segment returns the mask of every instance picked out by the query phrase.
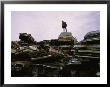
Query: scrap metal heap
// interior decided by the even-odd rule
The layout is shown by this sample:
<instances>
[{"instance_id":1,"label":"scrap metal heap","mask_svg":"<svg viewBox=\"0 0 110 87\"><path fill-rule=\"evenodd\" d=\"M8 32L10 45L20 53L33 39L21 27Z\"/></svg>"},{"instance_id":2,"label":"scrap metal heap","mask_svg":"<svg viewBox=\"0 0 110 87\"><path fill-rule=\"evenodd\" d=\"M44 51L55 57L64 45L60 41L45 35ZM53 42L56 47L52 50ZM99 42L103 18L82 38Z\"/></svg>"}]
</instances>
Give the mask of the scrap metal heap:
<instances>
[{"instance_id":1,"label":"scrap metal heap","mask_svg":"<svg viewBox=\"0 0 110 87\"><path fill-rule=\"evenodd\" d=\"M85 74L88 76L101 76L99 75L100 69L100 32L98 29L97 31L93 31L88 33L85 35L83 40L78 43L78 44L74 46L75 54L75 58L77 58L82 64L80 65L84 66L79 68L80 70L78 71L82 72L81 69L86 71L88 74L89 75Z\"/></svg>"},{"instance_id":2,"label":"scrap metal heap","mask_svg":"<svg viewBox=\"0 0 110 87\"><path fill-rule=\"evenodd\" d=\"M77 41L72 35L70 32L63 32L59 35L58 39L46 40L38 42L37 43L31 35L31 34L24 33L20 33L19 36L20 41L12 41L11 48L12 69L10 70L12 71L11 75L16 77L17 76L28 76L47 77L70 77L74 76L78 77L83 76L96 76L96 72L100 72L99 66L100 64L100 31L94 31L86 34L84 38L85 39L80 42L77 42Z\"/></svg>"},{"instance_id":3,"label":"scrap metal heap","mask_svg":"<svg viewBox=\"0 0 110 87\"><path fill-rule=\"evenodd\" d=\"M24 33L20 33L20 36L19 37L20 41L12 41L11 48L11 52L12 68L12 76L42 76L46 75L46 74L39 72L41 73L38 73L34 74L34 71L36 71L36 68L33 68L37 66L38 71L42 71L42 66L44 70L44 66L48 68L55 68L55 70L59 70L60 69L58 68L63 66L63 62L66 63L67 59L64 55L56 52L56 50L54 51L49 49L52 47L48 46L49 45L49 41L46 41L36 42L32 36L31 35L31 34ZM48 76L52 76L54 75L48 74L47 74ZM22 69L20 68L21 66L22 68ZM28 72L26 71L29 70Z\"/></svg>"},{"instance_id":4,"label":"scrap metal heap","mask_svg":"<svg viewBox=\"0 0 110 87\"><path fill-rule=\"evenodd\" d=\"M88 61L95 62L99 62L100 60L100 32L98 31L93 31L88 33L84 36L84 40L83 40L76 45L74 46L75 52L75 57L79 59L80 61L84 62Z\"/></svg>"},{"instance_id":5,"label":"scrap metal heap","mask_svg":"<svg viewBox=\"0 0 110 87\"><path fill-rule=\"evenodd\" d=\"M30 35L32 34L23 33L19 33L19 37L21 44L25 45L25 44L29 45L32 44L36 44L36 42L32 36Z\"/></svg>"},{"instance_id":6,"label":"scrap metal heap","mask_svg":"<svg viewBox=\"0 0 110 87\"><path fill-rule=\"evenodd\" d=\"M31 34L24 33L20 33L19 36L20 41L12 41L11 44L11 51L12 49L11 54L12 61L15 60L30 60L28 59L35 56L38 54L36 54L39 50L36 45L36 41L34 39L31 35Z\"/></svg>"}]
</instances>

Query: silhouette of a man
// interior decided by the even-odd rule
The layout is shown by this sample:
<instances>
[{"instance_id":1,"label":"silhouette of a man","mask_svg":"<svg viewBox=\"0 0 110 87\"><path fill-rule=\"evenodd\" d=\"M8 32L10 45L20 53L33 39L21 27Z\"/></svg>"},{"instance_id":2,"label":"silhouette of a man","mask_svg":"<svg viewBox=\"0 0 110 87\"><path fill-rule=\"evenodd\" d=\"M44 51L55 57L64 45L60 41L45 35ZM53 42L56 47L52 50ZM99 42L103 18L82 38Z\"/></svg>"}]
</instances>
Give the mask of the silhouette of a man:
<instances>
[{"instance_id":1,"label":"silhouette of a man","mask_svg":"<svg viewBox=\"0 0 110 87\"><path fill-rule=\"evenodd\" d=\"M67 27L66 29L67 26L66 21L65 23L62 19L62 26L63 30L67 32Z\"/></svg>"}]
</instances>

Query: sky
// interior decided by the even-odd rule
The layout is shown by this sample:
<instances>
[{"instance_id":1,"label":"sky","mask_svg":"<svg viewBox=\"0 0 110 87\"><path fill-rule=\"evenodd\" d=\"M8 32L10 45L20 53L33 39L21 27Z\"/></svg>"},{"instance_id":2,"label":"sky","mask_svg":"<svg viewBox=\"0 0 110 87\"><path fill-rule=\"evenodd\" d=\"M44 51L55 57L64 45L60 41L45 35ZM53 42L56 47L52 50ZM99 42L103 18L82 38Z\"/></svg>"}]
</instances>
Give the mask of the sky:
<instances>
[{"instance_id":1,"label":"sky","mask_svg":"<svg viewBox=\"0 0 110 87\"><path fill-rule=\"evenodd\" d=\"M98 11L12 11L11 14L11 39L12 41L16 41L19 40L19 33L26 33L31 34L36 41L49 40L53 39L57 39L61 32L63 32L62 25L62 20L64 20L67 24L67 31L72 33L73 37L74 37L79 41L83 40L84 37L88 32L93 31L100 30L100 12Z\"/></svg>"}]
</instances>

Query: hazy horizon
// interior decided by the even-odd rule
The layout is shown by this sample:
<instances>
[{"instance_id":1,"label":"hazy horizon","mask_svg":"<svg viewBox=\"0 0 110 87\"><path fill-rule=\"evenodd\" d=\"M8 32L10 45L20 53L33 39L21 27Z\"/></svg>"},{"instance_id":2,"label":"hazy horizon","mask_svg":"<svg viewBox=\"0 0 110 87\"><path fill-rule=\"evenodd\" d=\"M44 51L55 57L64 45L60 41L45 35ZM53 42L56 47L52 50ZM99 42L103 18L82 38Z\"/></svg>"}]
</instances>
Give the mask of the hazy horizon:
<instances>
[{"instance_id":1,"label":"hazy horizon","mask_svg":"<svg viewBox=\"0 0 110 87\"><path fill-rule=\"evenodd\" d=\"M36 41L48 40L53 39L57 39L61 32L63 32L62 25L62 20L66 21L67 25L67 28L68 32L71 32L73 36L74 37L79 41L80 41L84 38L85 34L91 31L101 30L100 29L100 11L12 11L11 14L11 39L12 41L16 41L19 40L19 33L27 33L31 34Z\"/></svg>"}]
</instances>

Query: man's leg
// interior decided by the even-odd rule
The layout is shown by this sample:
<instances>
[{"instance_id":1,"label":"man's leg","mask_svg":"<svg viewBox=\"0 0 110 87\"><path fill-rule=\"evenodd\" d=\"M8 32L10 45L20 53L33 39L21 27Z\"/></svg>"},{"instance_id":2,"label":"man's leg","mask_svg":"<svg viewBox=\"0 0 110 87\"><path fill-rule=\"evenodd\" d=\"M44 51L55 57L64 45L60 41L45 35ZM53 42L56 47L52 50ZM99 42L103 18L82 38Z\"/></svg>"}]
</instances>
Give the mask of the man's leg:
<instances>
[{"instance_id":1,"label":"man's leg","mask_svg":"<svg viewBox=\"0 0 110 87\"><path fill-rule=\"evenodd\" d=\"M65 32L65 28L63 28L63 32Z\"/></svg>"},{"instance_id":2,"label":"man's leg","mask_svg":"<svg viewBox=\"0 0 110 87\"><path fill-rule=\"evenodd\" d=\"M67 33L67 29L65 27L66 31Z\"/></svg>"}]
</instances>

